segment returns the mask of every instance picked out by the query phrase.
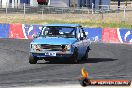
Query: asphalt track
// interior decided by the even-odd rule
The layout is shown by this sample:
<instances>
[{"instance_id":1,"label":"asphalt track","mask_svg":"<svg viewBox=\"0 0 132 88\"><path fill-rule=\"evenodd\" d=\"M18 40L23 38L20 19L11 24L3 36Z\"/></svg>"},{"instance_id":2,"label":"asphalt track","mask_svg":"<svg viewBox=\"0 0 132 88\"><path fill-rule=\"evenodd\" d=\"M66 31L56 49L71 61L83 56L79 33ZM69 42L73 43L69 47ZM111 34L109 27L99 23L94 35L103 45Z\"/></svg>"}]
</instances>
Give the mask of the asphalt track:
<instances>
[{"instance_id":1,"label":"asphalt track","mask_svg":"<svg viewBox=\"0 0 132 88\"><path fill-rule=\"evenodd\" d=\"M127 79L132 80L132 45L118 44L112 44L96 43L92 43L90 47L92 49L89 54L89 58L87 61L83 61L78 64L71 64L67 62L63 61L59 61L57 60L54 62L49 62L39 61L38 64L32 65L28 63L29 42L30 44L31 40L29 40L9 39L0 39L0 87L12 87L27 86L46 85L61 85L66 84L64 85L73 84L79 84L78 79L81 75L81 68L84 67L89 73L89 78L92 79Z\"/></svg>"}]
</instances>

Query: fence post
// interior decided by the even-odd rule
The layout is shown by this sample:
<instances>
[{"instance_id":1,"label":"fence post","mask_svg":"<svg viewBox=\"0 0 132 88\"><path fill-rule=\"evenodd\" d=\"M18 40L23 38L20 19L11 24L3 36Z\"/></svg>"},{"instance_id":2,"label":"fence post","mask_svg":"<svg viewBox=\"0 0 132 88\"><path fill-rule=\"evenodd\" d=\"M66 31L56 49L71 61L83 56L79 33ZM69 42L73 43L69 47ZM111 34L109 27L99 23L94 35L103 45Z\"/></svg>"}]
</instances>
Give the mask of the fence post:
<instances>
[{"instance_id":1,"label":"fence post","mask_svg":"<svg viewBox=\"0 0 132 88\"><path fill-rule=\"evenodd\" d=\"M92 2L92 15L94 12L94 4Z\"/></svg>"},{"instance_id":2,"label":"fence post","mask_svg":"<svg viewBox=\"0 0 132 88\"><path fill-rule=\"evenodd\" d=\"M42 20L43 18L43 8L42 10Z\"/></svg>"},{"instance_id":3,"label":"fence post","mask_svg":"<svg viewBox=\"0 0 132 88\"><path fill-rule=\"evenodd\" d=\"M44 6L43 4L42 13L42 20L43 18L44 10Z\"/></svg>"},{"instance_id":4,"label":"fence post","mask_svg":"<svg viewBox=\"0 0 132 88\"><path fill-rule=\"evenodd\" d=\"M6 15L7 13L7 1L6 3Z\"/></svg>"},{"instance_id":5,"label":"fence post","mask_svg":"<svg viewBox=\"0 0 132 88\"><path fill-rule=\"evenodd\" d=\"M90 9L88 9L88 15L90 13Z\"/></svg>"},{"instance_id":6,"label":"fence post","mask_svg":"<svg viewBox=\"0 0 132 88\"><path fill-rule=\"evenodd\" d=\"M24 4L24 19L25 17L25 2Z\"/></svg>"},{"instance_id":7,"label":"fence post","mask_svg":"<svg viewBox=\"0 0 132 88\"><path fill-rule=\"evenodd\" d=\"M124 6L124 22L126 18L126 6Z\"/></svg>"},{"instance_id":8,"label":"fence post","mask_svg":"<svg viewBox=\"0 0 132 88\"><path fill-rule=\"evenodd\" d=\"M104 21L104 19L103 10L101 10L102 18L101 16L102 20L102 24Z\"/></svg>"}]
</instances>

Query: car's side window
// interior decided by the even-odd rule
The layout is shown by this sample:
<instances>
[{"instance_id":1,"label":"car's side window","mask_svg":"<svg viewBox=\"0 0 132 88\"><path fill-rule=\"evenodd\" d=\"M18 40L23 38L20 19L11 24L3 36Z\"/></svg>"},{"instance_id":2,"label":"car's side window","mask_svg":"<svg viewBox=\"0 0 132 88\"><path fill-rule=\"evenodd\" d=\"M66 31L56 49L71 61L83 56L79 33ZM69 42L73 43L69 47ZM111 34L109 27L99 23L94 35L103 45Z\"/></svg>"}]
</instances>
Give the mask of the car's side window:
<instances>
[{"instance_id":1,"label":"car's side window","mask_svg":"<svg viewBox=\"0 0 132 88\"><path fill-rule=\"evenodd\" d=\"M81 27L79 31L80 31L80 38L82 38L83 37L83 33Z\"/></svg>"},{"instance_id":2,"label":"car's side window","mask_svg":"<svg viewBox=\"0 0 132 88\"><path fill-rule=\"evenodd\" d=\"M78 39L82 40L86 38L86 36L85 31L81 28L79 28L78 31Z\"/></svg>"},{"instance_id":3,"label":"car's side window","mask_svg":"<svg viewBox=\"0 0 132 88\"><path fill-rule=\"evenodd\" d=\"M84 39L87 37L85 32L82 28L82 31Z\"/></svg>"},{"instance_id":4,"label":"car's side window","mask_svg":"<svg viewBox=\"0 0 132 88\"><path fill-rule=\"evenodd\" d=\"M79 30L81 29L77 28L76 32L77 36L77 39L80 39L80 31Z\"/></svg>"},{"instance_id":5,"label":"car's side window","mask_svg":"<svg viewBox=\"0 0 132 88\"><path fill-rule=\"evenodd\" d=\"M79 39L83 37L83 34L81 28L77 28L77 38Z\"/></svg>"}]
</instances>

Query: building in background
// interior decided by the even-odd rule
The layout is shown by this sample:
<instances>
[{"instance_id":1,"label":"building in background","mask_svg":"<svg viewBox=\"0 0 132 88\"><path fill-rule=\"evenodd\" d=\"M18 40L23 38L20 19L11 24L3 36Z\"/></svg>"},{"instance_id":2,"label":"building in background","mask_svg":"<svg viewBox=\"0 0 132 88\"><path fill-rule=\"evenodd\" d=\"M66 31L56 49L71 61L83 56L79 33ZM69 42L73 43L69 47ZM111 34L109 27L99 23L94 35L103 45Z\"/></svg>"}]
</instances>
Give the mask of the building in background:
<instances>
[{"instance_id":1,"label":"building in background","mask_svg":"<svg viewBox=\"0 0 132 88\"><path fill-rule=\"evenodd\" d=\"M49 0L48 4L49 6L62 7L85 7L92 8L92 3L94 7L94 8L98 9L107 5L110 5L110 1L112 0Z\"/></svg>"},{"instance_id":2,"label":"building in background","mask_svg":"<svg viewBox=\"0 0 132 88\"><path fill-rule=\"evenodd\" d=\"M0 4L1 8L5 8L6 6L9 7L16 8L20 6L21 4L25 3L26 4L30 4L30 1L35 1L33 0L0 0Z\"/></svg>"},{"instance_id":3,"label":"building in background","mask_svg":"<svg viewBox=\"0 0 132 88\"><path fill-rule=\"evenodd\" d=\"M92 8L92 2L94 4L94 8L98 9L101 7L98 5L110 5L110 0L0 0L0 5L2 8L8 6L9 8L9 6L13 8L19 7L21 5L25 3L25 4L29 4L28 5L37 7L39 5L45 5L57 7L85 7Z\"/></svg>"},{"instance_id":4,"label":"building in background","mask_svg":"<svg viewBox=\"0 0 132 88\"><path fill-rule=\"evenodd\" d=\"M49 0L48 4L49 6L60 7L69 7L69 3L71 3L69 1L71 0Z\"/></svg>"}]
</instances>

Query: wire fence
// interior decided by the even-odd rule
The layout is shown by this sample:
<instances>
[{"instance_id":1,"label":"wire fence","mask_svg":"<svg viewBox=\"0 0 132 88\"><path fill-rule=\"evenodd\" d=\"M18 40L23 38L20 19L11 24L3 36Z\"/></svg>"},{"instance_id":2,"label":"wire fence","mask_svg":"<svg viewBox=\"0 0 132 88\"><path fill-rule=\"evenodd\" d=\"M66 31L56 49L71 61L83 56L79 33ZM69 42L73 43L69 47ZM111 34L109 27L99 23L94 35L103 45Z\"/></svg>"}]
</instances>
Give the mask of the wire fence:
<instances>
[{"instance_id":1,"label":"wire fence","mask_svg":"<svg viewBox=\"0 0 132 88\"><path fill-rule=\"evenodd\" d=\"M83 7L79 8L69 7L53 7L41 5L37 7L34 7L26 4L22 4L18 6L6 5L1 7L0 10L0 14L6 14L6 16L9 15L13 14L20 15L20 14L24 16L21 18L31 17L31 19L33 14L34 16L39 18L36 18L41 20L46 19L77 19L93 21L100 22L109 22L107 23L114 22L124 22L131 23L132 21L132 5L127 6L123 5L119 7L116 5L99 5L98 7L99 9ZM2 16L1 17L2 19Z\"/></svg>"}]
</instances>

